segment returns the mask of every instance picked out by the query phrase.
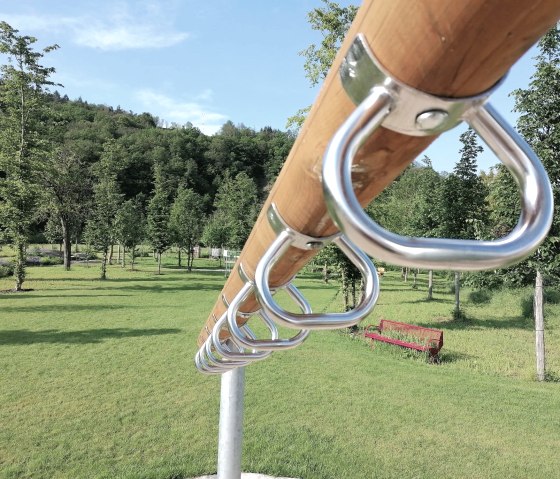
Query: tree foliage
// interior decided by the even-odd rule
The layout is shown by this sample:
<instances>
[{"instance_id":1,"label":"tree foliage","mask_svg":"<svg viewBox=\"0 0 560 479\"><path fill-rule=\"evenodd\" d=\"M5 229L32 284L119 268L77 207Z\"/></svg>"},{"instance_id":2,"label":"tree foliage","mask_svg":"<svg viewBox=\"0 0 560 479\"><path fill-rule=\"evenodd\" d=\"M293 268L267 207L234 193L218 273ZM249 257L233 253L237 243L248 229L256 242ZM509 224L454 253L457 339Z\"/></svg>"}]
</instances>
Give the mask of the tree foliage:
<instances>
[{"instance_id":1,"label":"tree foliage","mask_svg":"<svg viewBox=\"0 0 560 479\"><path fill-rule=\"evenodd\" d=\"M158 273L161 273L161 255L168 249L171 244L171 236L169 227L170 207L170 194L164 179L160 165L156 165L155 172L155 186L154 193L149 202L147 214L147 235L150 243L157 256L158 262Z\"/></svg>"},{"instance_id":2,"label":"tree foliage","mask_svg":"<svg viewBox=\"0 0 560 479\"><path fill-rule=\"evenodd\" d=\"M513 92L515 99L515 110L520 114L517 124L517 129L530 145L541 160L549 176L552 185L555 204L555 212L552 226L548 237L526 264L529 268L538 269L548 275L560 276L560 119L558 106L560 102L560 32L557 25L547 33L538 43L539 53L536 58L535 72L527 89L520 89Z\"/></svg>"},{"instance_id":3,"label":"tree foliage","mask_svg":"<svg viewBox=\"0 0 560 479\"><path fill-rule=\"evenodd\" d=\"M304 68L306 77L310 82L311 86L317 86L327 75L329 70L349 28L358 10L358 6L350 5L344 8L332 0L322 0L324 6L313 9L308 14L308 22L313 30L320 32L322 39L319 44L312 44L298 53L305 58ZM310 105L297 111L287 122L287 127L299 129L303 124L310 109Z\"/></svg>"},{"instance_id":4,"label":"tree foliage","mask_svg":"<svg viewBox=\"0 0 560 479\"><path fill-rule=\"evenodd\" d=\"M306 75L312 86L315 86L325 78L329 70L349 28L357 12L358 7L351 5L344 7L330 0L322 0L325 6L316 8L308 13L308 20L312 29L321 32L322 39L319 45L312 44L299 53L305 58L304 68Z\"/></svg>"},{"instance_id":5,"label":"tree foliage","mask_svg":"<svg viewBox=\"0 0 560 479\"><path fill-rule=\"evenodd\" d=\"M102 254L101 270L100 279L106 279L106 272L110 248L115 242L115 219L122 200L122 195L119 191L117 180L117 174L120 154L118 146L114 140L106 143L100 160L95 169L96 182L93 187L93 204L86 224L85 235L87 243Z\"/></svg>"},{"instance_id":6,"label":"tree foliage","mask_svg":"<svg viewBox=\"0 0 560 479\"><path fill-rule=\"evenodd\" d=\"M257 215L259 206L255 182L243 171L233 178L228 175L223 180L219 188L214 201L215 213L211 223L216 238L218 234L223 235L223 246L234 249L241 249L248 237ZM206 233L207 238L210 233Z\"/></svg>"},{"instance_id":7,"label":"tree foliage","mask_svg":"<svg viewBox=\"0 0 560 479\"><path fill-rule=\"evenodd\" d=\"M143 195L139 194L137 197L124 201L118 211L115 218L115 238L123 249L123 256L122 265L125 266L126 251L129 255L131 260L131 269L133 269L139 246L145 238L146 234L146 219L144 214Z\"/></svg>"},{"instance_id":8,"label":"tree foliage","mask_svg":"<svg viewBox=\"0 0 560 479\"><path fill-rule=\"evenodd\" d=\"M202 198L192 189L180 186L170 211L169 225L172 242L181 250L187 253L187 269L191 272L193 258L194 248L200 240L202 232L204 217L204 206Z\"/></svg>"},{"instance_id":9,"label":"tree foliage","mask_svg":"<svg viewBox=\"0 0 560 479\"><path fill-rule=\"evenodd\" d=\"M55 84L49 79L55 70L51 67L46 67L40 64L44 55L58 48L55 44L39 51L35 49L36 37L20 35L18 31L5 22L0 22L0 53L7 57L8 63L0 66L0 216L1 232L4 238L11 243L16 251L16 258L14 270L15 290L21 290L25 277L25 252L29 239L31 226L35 218L39 195L37 184L37 177L40 173L46 153L44 122L47 112L44 107L44 88Z\"/></svg>"}]
</instances>

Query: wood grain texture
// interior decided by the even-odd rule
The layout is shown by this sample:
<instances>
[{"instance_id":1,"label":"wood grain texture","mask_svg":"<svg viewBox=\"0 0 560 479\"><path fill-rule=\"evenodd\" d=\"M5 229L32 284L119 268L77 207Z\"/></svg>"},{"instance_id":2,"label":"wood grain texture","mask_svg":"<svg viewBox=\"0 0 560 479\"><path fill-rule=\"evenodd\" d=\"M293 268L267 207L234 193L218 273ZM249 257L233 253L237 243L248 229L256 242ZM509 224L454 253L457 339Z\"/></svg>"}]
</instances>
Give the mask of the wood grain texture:
<instances>
[{"instance_id":1,"label":"wood grain texture","mask_svg":"<svg viewBox=\"0 0 560 479\"><path fill-rule=\"evenodd\" d=\"M322 237L338 231L327 213L322 191L321 176L322 158L328 143L337 129L355 108L343 89L338 74L340 63L357 33L364 34L370 47L386 70L406 84L433 94L450 97L470 96L483 92L493 86L507 71L560 17L560 0L554 0L407 0L367 0L362 5L300 133L241 254L240 260L249 277L253 277L257 262L275 238L266 218L267 207L274 202L285 221L294 229L311 236ZM381 128L363 146L356 159L353 180L356 194L362 205L366 205L394 180L436 137L409 137ZM284 285L313 257L313 252L291 248L271 272L271 286ZM213 315L219 318L225 310L220 296L198 339L199 346L204 342L213 323ZM223 293L228 298L234 298L242 285L235 268L224 285ZM256 311L259 305L252 296L239 309L244 312Z\"/></svg>"}]
</instances>

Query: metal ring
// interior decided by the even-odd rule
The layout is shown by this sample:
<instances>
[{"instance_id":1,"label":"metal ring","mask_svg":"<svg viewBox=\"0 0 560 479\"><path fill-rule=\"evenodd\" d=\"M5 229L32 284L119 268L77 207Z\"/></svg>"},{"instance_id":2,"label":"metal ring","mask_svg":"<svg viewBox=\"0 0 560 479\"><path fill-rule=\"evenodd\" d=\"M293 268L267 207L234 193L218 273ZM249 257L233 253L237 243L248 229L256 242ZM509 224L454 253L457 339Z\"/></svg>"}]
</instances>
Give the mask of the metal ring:
<instances>
[{"instance_id":1,"label":"metal ring","mask_svg":"<svg viewBox=\"0 0 560 479\"><path fill-rule=\"evenodd\" d=\"M360 271L364 279L364 291L360 302L357 307L350 311L343 313L301 314L288 312L277 304L274 299L268 283L270 272L274 265L291 245L292 237L289 231L282 231L260 260L255 271L255 284L257 297L265 314L269 316L275 321L289 328L306 329L334 329L352 326L356 324L371 312L377 300L379 292L379 281L373 264L367 256L353 245L344 236L339 235L333 240Z\"/></svg>"},{"instance_id":2,"label":"metal ring","mask_svg":"<svg viewBox=\"0 0 560 479\"><path fill-rule=\"evenodd\" d=\"M520 186L521 192L522 211L518 224L510 234L498 240L488 241L405 237L385 230L366 215L354 194L351 177L353 160L360 146L381 124L390 111L394 100L391 93L384 87L375 87L370 94L356 109L335 134L325 154L323 166L323 184L327 207L335 223L348 238L371 256L397 265L435 269L449 269L465 271L500 268L516 263L531 254L545 238L552 221L553 209L552 190L546 172L538 159L526 142L506 123L492 107L486 106L471 110L464 116L466 120L511 172Z\"/></svg>"},{"instance_id":3,"label":"metal ring","mask_svg":"<svg viewBox=\"0 0 560 479\"><path fill-rule=\"evenodd\" d=\"M235 342L247 348L269 351L291 349L296 347L304 341L308 337L310 330L303 329L291 338L285 339L273 338L269 340L259 339L253 339L244 335L236 320L238 308L255 288L247 289L244 294L237 295L230 305L227 313L229 330ZM304 314L311 314L312 310L309 304L294 286L289 284L285 289L288 293L300 307ZM277 331L277 330L271 319L262 310L256 313L267 325L272 332L271 326Z\"/></svg>"},{"instance_id":4,"label":"metal ring","mask_svg":"<svg viewBox=\"0 0 560 479\"><path fill-rule=\"evenodd\" d=\"M241 350L238 352L228 350L220 340L219 337L219 333L222 328L227 323L227 312L220 317L218 322L215 326L212 333L212 339L214 347L221 356L227 359L231 359L235 360L239 359L243 360L252 361L261 360L267 358L271 353L271 351L258 351L254 350L251 352L246 352Z\"/></svg>"},{"instance_id":5,"label":"metal ring","mask_svg":"<svg viewBox=\"0 0 560 479\"><path fill-rule=\"evenodd\" d=\"M234 368L244 366L250 363L250 361L233 360L229 360L225 358L218 358L213 354L212 349L213 344L211 336L209 336L195 356L195 365L200 372L207 374L220 374L228 371ZM223 346L227 348L229 346L225 345Z\"/></svg>"}]
</instances>

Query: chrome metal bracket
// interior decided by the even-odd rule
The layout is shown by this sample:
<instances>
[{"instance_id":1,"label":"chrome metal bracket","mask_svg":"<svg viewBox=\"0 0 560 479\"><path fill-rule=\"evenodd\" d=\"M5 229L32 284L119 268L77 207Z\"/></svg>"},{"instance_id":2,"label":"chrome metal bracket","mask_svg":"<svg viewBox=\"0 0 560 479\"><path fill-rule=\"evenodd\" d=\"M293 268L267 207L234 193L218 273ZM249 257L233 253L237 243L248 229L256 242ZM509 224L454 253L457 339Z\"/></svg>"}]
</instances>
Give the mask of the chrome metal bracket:
<instances>
[{"instance_id":1,"label":"chrome metal bracket","mask_svg":"<svg viewBox=\"0 0 560 479\"><path fill-rule=\"evenodd\" d=\"M291 242L290 246L305 250L315 250L320 249L335 240L338 234L320 238L309 236L295 230L286 223L278 211L276 204L272 203L268 209L267 213L267 217L270 225L276 234L279 235L286 232L291 238Z\"/></svg>"},{"instance_id":2,"label":"chrome metal bracket","mask_svg":"<svg viewBox=\"0 0 560 479\"><path fill-rule=\"evenodd\" d=\"M341 64L339 72L344 89L355 104L358 105L367 98L374 87L382 87L392 96L391 108L381 126L394 131L411 136L425 136L436 135L452 128L461 123L465 114L470 110L482 106L488 98L502 82L503 78L495 85L484 93L470 97L458 98L448 98L432 95L413 88L399 81L386 71L371 51L363 34L358 34Z\"/></svg>"}]
</instances>

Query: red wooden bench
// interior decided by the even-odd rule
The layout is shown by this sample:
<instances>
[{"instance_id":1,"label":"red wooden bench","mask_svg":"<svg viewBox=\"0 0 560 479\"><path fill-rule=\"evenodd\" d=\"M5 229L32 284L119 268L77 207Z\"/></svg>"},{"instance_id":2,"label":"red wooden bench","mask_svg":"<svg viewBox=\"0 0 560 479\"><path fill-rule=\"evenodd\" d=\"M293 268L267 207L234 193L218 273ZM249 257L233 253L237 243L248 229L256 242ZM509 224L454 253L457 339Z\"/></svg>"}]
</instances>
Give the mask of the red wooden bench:
<instances>
[{"instance_id":1,"label":"red wooden bench","mask_svg":"<svg viewBox=\"0 0 560 479\"><path fill-rule=\"evenodd\" d=\"M365 337L375 340L397 345L403 347L413 349L424 352L428 351L431 358L437 357L438 354L443 345L443 331L400 322L382 319L378 326L371 325L366 327L364 333ZM389 331L393 331L404 336L407 340L400 339L382 334ZM414 342L408 340L410 338L415 338Z\"/></svg>"}]
</instances>

